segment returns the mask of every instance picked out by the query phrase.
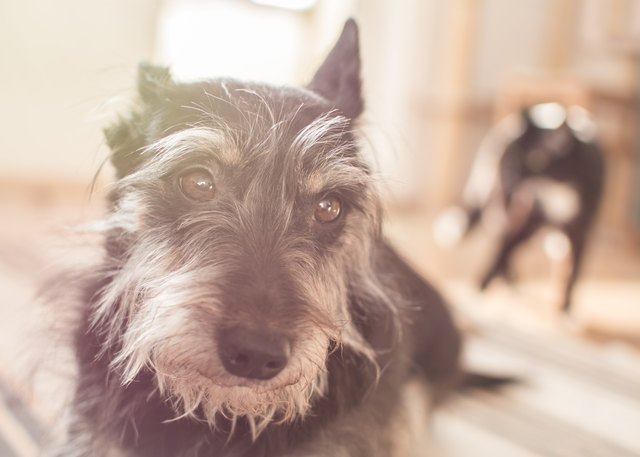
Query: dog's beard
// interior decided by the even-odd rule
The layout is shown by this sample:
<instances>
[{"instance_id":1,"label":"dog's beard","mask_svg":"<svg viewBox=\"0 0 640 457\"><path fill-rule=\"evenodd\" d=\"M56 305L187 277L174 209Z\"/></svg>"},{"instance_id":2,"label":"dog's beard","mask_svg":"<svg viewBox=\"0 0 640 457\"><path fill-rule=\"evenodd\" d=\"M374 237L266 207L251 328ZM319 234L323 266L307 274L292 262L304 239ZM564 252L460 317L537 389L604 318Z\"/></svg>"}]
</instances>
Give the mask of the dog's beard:
<instances>
[{"instance_id":1,"label":"dog's beard","mask_svg":"<svg viewBox=\"0 0 640 457\"><path fill-rule=\"evenodd\" d=\"M110 329L106 331L107 347L120 343L111 366L123 385L131 384L142 371L153 373L159 394L173 405L176 420L185 417L204 421L214 428L221 416L230 420L233 427L238 417L246 418L255 439L270 422L287 422L307 414L314 400L325 393L327 385L326 363L332 343L349 345L373 360L373 353L350 322L345 306L335 307L317 304L314 308L315 317L297 325L290 359L284 370L270 380L256 380L238 377L227 372L220 360L214 326L221 318L224 305L212 285L222 273L220 268L189 269L191 264L172 270L162 266L175 255L160 256L161 249L150 250L140 241L124 265L120 265L114 279L103 291L95 310L95 326ZM145 252L145 269L133 268L140 260L136 255ZM313 289L322 287L318 279L307 278L307 286ZM337 291L330 301L337 302L342 293ZM156 258L148 259L148 252L156 252ZM319 318L322 313L333 316Z\"/></svg>"},{"instance_id":2,"label":"dog's beard","mask_svg":"<svg viewBox=\"0 0 640 457\"><path fill-rule=\"evenodd\" d=\"M286 422L305 415L310 408L313 399L324 394L326 387L326 376L325 363L328 341L324 335L319 335L315 338L297 344L287 368L274 378L267 381L257 381L236 377L227 373L216 357L208 357L200 352L177 351L173 348L159 346L150 354L160 394L170 399L176 413L176 418L189 417L208 422L212 427L216 426L218 416L223 416L235 424L237 417L245 417L248 421L254 439L271 421ZM186 336L177 345L191 344L197 345L196 338Z\"/></svg>"}]
</instances>

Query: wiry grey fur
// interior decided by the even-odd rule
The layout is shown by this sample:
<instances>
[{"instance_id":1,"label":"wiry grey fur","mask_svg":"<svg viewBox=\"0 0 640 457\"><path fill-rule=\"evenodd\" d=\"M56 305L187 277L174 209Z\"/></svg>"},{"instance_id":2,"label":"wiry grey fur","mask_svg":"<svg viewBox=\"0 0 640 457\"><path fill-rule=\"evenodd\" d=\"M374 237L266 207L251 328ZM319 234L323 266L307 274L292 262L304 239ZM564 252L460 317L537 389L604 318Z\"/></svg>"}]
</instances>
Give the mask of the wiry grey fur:
<instances>
[{"instance_id":1,"label":"wiry grey fur","mask_svg":"<svg viewBox=\"0 0 640 457\"><path fill-rule=\"evenodd\" d=\"M139 78L139 101L106 132L118 178L110 197L111 210L104 223L105 251L102 263L84 277L84 304L75 339L79 376L67 437L59 456L367 456L419 455L409 442L411 426L405 400L407 389L414 389L413 405L426 410L430 404L414 392L441 390L456 376L459 338L441 298L387 246L380 234L381 209L369 169L358 150L354 124L362 109L356 25L349 20L339 42L307 88L280 88L221 79L188 84L174 82L166 69L142 66ZM226 371L220 360L220 331L240 327L287 336L292 351L285 368L272 379L263 380L238 377ZM192 167L206 168L212 174L216 193L210 201L191 201L180 190L180 176ZM323 225L313 218L317 202L330 194L342 200L342 212L336 221Z\"/></svg>"}]
</instances>

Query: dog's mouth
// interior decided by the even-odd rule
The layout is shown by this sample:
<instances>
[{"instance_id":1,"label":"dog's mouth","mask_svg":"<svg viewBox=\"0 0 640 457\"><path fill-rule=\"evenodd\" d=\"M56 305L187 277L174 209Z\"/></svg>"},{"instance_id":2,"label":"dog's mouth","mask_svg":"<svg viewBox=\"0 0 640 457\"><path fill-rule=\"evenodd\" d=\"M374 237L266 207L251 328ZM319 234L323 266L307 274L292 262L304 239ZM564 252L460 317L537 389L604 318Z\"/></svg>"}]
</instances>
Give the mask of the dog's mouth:
<instances>
[{"instance_id":1,"label":"dog's mouth","mask_svg":"<svg viewBox=\"0 0 640 457\"><path fill-rule=\"evenodd\" d=\"M215 374L200 370L196 370L198 374L212 384L220 388L247 388L259 393L274 391L298 384L306 383L306 378L300 373L275 378L267 380L252 379L239 377L227 374L220 375L219 373Z\"/></svg>"}]
</instances>

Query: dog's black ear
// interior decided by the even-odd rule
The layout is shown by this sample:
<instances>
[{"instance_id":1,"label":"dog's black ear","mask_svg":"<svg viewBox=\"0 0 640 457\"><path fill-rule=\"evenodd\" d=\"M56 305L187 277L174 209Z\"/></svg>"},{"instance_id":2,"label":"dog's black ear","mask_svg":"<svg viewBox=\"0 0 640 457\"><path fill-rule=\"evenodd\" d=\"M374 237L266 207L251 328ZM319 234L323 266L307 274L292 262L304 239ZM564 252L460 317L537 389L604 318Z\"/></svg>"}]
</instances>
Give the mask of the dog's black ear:
<instances>
[{"instance_id":1,"label":"dog's black ear","mask_svg":"<svg viewBox=\"0 0 640 457\"><path fill-rule=\"evenodd\" d=\"M135 114L129 118L121 117L116 123L104 129L104 133L107 144L112 151L110 160L116 171L116 177L119 179L133 172L139 166L142 161L139 151L145 144L144 140L145 136L137 120L141 114Z\"/></svg>"},{"instance_id":2,"label":"dog's black ear","mask_svg":"<svg viewBox=\"0 0 640 457\"><path fill-rule=\"evenodd\" d=\"M167 101L170 91L175 86L168 68L143 63L138 67L137 88L140 103L128 115L120 117L115 123L104 130L106 141L112 152L111 161L115 168L118 179L137 169L142 160L139 150L146 145L147 135L145 129L148 123L147 118L158 111L163 102Z\"/></svg>"},{"instance_id":3,"label":"dog's black ear","mask_svg":"<svg viewBox=\"0 0 640 457\"><path fill-rule=\"evenodd\" d=\"M148 103L153 103L164 100L174 84L170 71L167 67L155 66L147 63L140 63L138 70L138 92L143 102Z\"/></svg>"},{"instance_id":4,"label":"dog's black ear","mask_svg":"<svg viewBox=\"0 0 640 457\"><path fill-rule=\"evenodd\" d=\"M348 19L336 44L318 70L308 86L312 90L325 98L332 103L347 116L354 119L360 115L364 106L361 92L360 61L357 23L352 19Z\"/></svg>"}]
</instances>

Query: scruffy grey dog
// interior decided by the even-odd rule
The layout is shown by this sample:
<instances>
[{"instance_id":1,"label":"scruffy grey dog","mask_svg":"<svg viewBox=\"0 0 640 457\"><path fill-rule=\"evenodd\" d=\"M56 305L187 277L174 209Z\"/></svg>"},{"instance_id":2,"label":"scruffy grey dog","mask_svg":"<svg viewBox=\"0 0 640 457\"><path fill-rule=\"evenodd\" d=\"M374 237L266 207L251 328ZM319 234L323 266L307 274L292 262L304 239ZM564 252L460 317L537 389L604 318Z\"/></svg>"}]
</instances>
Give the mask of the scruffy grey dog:
<instances>
[{"instance_id":1,"label":"scruffy grey dog","mask_svg":"<svg viewBox=\"0 0 640 457\"><path fill-rule=\"evenodd\" d=\"M348 20L340 39L306 88L275 87L221 79L186 84L173 81L167 69L142 65L139 75L139 96L134 108L105 130L118 180L111 194L102 265L85 274L83 314L75 334L79 375L66 444L59 456L239 456L362 457L419 455L423 449L410 440L428 432L414 420L421 413L407 410L407 391L413 388L412 407L428 412L429 401L415 393L428 391L434 399L458 377L459 335L439 294L400 259L380 235L381 211L369 168L359 153L355 131L362 106L357 26Z\"/></svg>"}]
</instances>

